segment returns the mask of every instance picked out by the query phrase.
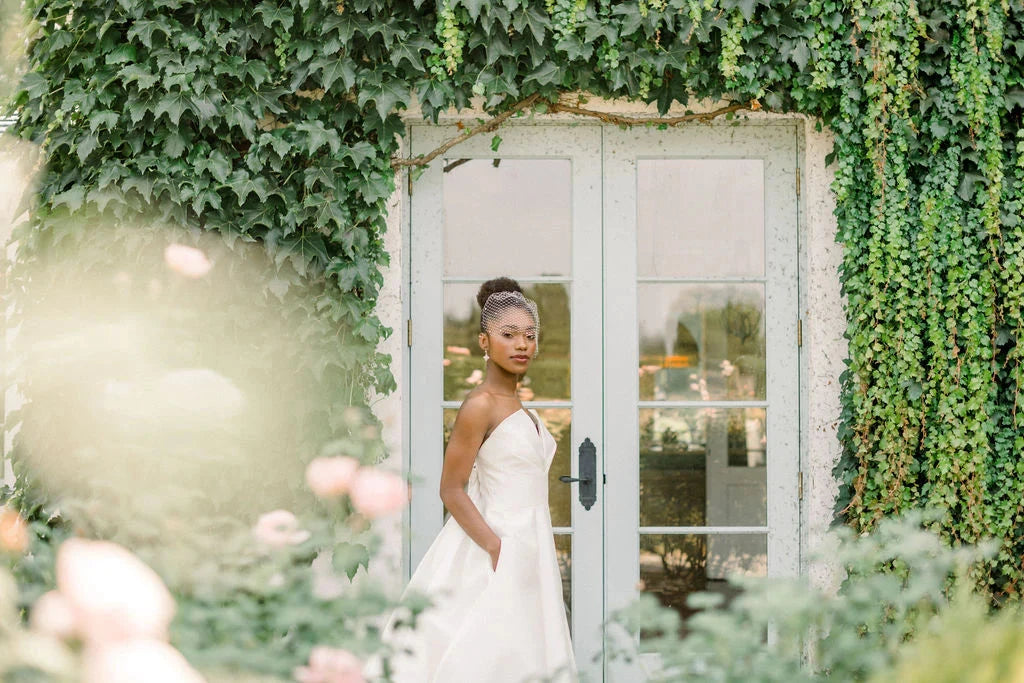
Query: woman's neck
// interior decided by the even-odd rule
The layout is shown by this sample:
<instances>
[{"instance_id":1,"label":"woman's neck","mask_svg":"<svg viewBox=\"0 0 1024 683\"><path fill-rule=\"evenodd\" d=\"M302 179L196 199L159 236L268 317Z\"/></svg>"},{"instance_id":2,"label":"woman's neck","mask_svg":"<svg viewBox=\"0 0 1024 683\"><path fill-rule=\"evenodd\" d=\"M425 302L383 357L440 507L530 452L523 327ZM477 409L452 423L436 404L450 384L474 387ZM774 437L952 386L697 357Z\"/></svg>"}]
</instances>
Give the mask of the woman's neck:
<instances>
[{"instance_id":1,"label":"woman's neck","mask_svg":"<svg viewBox=\"0 0 1024 683\"><path fill-rule=\"evenodd\" d=\"M492 364L488 367L486 376L481 385L492 393L512 397L517 396L517 389L519 381L519 375L511 373L496 365Z\"/></svg>"}]
</instances>

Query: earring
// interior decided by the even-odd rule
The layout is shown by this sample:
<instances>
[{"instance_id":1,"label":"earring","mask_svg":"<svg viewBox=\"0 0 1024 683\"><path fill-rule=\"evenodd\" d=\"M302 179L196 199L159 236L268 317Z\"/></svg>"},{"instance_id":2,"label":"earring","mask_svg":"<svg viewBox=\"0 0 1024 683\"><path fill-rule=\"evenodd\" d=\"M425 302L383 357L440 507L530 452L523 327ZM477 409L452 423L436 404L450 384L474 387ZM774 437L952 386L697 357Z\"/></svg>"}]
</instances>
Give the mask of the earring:
<instances>
[{"instance_id":1,"label":"earring","mask_svg":"<svg viewBox=\"0 0 1024 683\"><path fill-rule=\"evenodd\" d=\"M489 360L489 356L487 351L485 348L484 355L484 359L485 363Z\"/></svg>"}]
</instances>

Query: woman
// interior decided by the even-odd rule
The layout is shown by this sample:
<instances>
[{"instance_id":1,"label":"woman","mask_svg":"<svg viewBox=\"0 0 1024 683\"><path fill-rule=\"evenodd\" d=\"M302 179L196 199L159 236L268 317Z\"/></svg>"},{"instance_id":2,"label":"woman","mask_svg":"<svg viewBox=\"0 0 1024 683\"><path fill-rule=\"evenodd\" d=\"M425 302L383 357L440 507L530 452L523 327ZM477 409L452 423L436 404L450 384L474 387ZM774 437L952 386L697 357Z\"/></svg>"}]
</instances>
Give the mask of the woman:
<instances>
[{"instance_id":1,"label":"woman","mask_svg":"<svg viewBox=\"0 0 1024 683\"><path fill-rule=\"evenodd\" d=\"M535 411L527 411L518 400L517 386L538 351L539 317L534 302L526 298L515 280L499 278L483 283L476 297L481 308L479 343L485 354L486 372L483 382L468 393L458 412L444 457L439 495L451 515L417 567L406 590L425 595L433 604L418 617L415 630L394 630L397 612L385 627L384 638L412 652L392 659L393 680L401 682L474 683L524 683L528 680L577 681L577 673L563 601L548 506L547 472L557 445Z\"/></svg>"}]
</instances>

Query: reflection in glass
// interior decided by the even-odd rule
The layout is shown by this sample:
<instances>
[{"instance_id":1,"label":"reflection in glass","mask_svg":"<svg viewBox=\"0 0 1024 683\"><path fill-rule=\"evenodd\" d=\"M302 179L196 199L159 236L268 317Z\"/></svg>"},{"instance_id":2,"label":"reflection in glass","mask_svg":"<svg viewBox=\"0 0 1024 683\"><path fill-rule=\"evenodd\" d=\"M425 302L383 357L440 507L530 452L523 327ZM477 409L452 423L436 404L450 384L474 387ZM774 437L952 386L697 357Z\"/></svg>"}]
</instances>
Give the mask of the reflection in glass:
<instances>
[{"instance_id":1,"label":"reflection in glass","mask_svg":"<svg viewBox=\"0 0 1024 683\"><path fill-rule=\"evenodd\" d=\"M767 572L767 536L763 534L724 534L702 535L640 534L639 570L641 590L656 595L662 605L676 609L685 621L696 611L686 605L688 595L700 591L719 593L729 602L737 593L737 589L726 582L726 578L734 574L754 576L765 576ZM685 624L680 635L685 635ZM651 634L641 633L641 638Z\"/></svg>"},{"instance_id":2,"label":"reflection in glass","mask_svg":"<svg viewBox=\"0 0 1024 683\"><path fill-rule=\"evenodd\" d=\"M764 167L761 159L650 159L638 161L637 177L638 219L638 272L640 276L697 278L731 276L763 277L765 271L764 216Z\"/></svg>"},{"instance_id":3,"label":"reflection in glass","mask_svg":"<svg viewBox=\"0 0 1024 683\"><path fill-rule=\"evenodd\" d=\"M639 411L640 526L762 526L767 524L765 449L766 439L766 410L762 408L644 408Z\"/></svg>"},{"instance_id":4,"label":"reflection in glass","mask_svg":"<svg viewBox=\"0 0 1024 683\"><path fill-rule=\"evenodd\" d=\"M520 397L522 401L565 400L570 399L570 319L568 285L559 283L545 283L531 284L520 281L526 296L536 301L541 322L537 357L533 359L520 386ZM468 391L483 381L485 364L478 340L480 310L475 298L481 282L471 283L445 284L444 289L444 400L463 400Z\"/></svg>"},{"instance_id":5,"label":"reflection in glass","mask_svg":"<svg viewBox=\"0 0 1024 683\"><path fill-rule=\"evenodd\" d=\"M514 272L517 277L556 276L571 276L571 162L567 159L446 159L443 184L444 230L444 271L446 275L471 277L483 274L502 274Z\"/></svg>"},{"instance_id":6,"label":"reflection in glass","mask_svg":"<svg viewBox=\"0 0 1024 683\"><path fill-rule=\"evenodd\" d=\"M561 577L563 601L571 635L572 629L572 620L571 615L572 603L571 599L572 537L570 533L555 533L554 538L557 560Z\"/></svg>"},{"instance_id":7,"label":"reflection in glass","mask_svg":"<svg viewBox=\"0 0 1024 683\"><path fill-rule=\"evenodd\" d=\"M568 408L545 408L536 410L556 442L556 450L548 472L549 496L549 509L553 526L571 526L571 503L572 487L560 481L558 476L571 473L571 418L572 410ZM443 409L443 449L447 449L448 443L458 410L454 408ZM447 509L444 508L445 519L447 519Z\"/></svg>"},{"instance_id":8,"label":"reflection in glass","mask_svg":"<svg viewBox=\"0 0 1024 683\"><path fill-rule=\"evenodd\" d=\"M762 400L766 397L765 376L765 354L764 284L638 284L639 368L640 400Z\"/></svg>"}]
</instances>

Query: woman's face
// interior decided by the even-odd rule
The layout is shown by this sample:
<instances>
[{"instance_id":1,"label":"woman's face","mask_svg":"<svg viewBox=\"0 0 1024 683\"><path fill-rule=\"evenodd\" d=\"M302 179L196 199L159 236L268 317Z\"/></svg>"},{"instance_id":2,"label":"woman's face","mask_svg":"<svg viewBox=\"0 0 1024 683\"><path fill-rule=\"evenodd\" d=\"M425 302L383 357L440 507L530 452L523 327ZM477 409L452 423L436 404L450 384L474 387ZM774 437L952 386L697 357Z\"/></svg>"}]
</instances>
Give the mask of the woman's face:
<instances>
[{"instance_id":1,"label":"woman's face","mask_svg":"<svg viewBox=\"0 0 1024 683\"><path fill-rule=\"evenodd\" d=\"M537 329L535 321L529 312L519 307L510 307L488 325L488 333L479 335L481 346L487 351L492 361L512 374L524 374L537 348Z\"/></svg>"}]
</instances>

